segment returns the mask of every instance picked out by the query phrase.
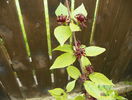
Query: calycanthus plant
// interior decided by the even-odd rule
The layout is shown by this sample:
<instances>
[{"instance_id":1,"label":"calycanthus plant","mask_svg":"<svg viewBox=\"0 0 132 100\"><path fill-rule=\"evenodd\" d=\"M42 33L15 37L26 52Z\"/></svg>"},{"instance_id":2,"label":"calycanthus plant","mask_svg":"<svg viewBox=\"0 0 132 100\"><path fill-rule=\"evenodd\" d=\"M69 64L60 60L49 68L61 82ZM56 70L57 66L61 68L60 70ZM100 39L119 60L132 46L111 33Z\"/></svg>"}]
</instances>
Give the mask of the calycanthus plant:
<instances>
[{"instance_id":1,"label":"calycanthus plant","mask_svg":"<svg viewBox=\"0 0 132 100\"><path fill-rule=\"evenodd\" d=\"M74 10L70 10L69 4L70 3L66 0L67 7L65 6L61 3L60 4L56 10L55 13L57 17L57 21L59 25L59 26L55 28L54 33L55 37L60 44L61 45L57 47L52 51L60 51L64 52L63 54L56 58L56 59L53 64L50 68L51 70L60 68L64 68L67 67L66 69L68 74L73 80L67 84L66 89L66 91L60 88L56 88L52 90L49 90L49 93L57 100L124 100L125 98L118 96L117 92L114 91L113 88L114 85L111 80L109 80L106 76L101 73L97 72L95 72L93 67L88 57L94 57L99 55L103 53L107 49L96 46L88 46L81 44L82 43L76 40L75 32L80 31L81 31L80 25L82 27L86 27L87 16L87 12L83 4ZM79 81L82 86L83 86L82 93L75 97L71 99L68 98L68 93L72 91L74 88L77 81ZM76 67L72 64L77 60L80 62L81 71ZM65 42L70 38L72 38L73 36L74 43L70 44L72 43L66 44Z\"/></svg>"}]
</instances>

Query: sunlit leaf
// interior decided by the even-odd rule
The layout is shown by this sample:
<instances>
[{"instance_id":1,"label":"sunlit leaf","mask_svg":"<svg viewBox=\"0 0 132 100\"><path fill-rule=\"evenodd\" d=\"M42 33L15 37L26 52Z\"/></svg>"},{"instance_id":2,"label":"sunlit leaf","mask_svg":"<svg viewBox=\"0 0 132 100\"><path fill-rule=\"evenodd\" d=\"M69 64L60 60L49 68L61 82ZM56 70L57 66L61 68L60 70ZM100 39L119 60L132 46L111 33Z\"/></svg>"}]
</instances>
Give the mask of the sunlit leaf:
<instances>
[{"instance_id":1,"label":"sunlit leaf","mask_svg":"<svg viewBox=\"0 0 132 100\"><path fill-rule=\"evenodd\" d=\"M78 14L82 14L86 17L88 14L83 3L79 6L79 7L74 10L74 16L76 16Z\"/></svg>"},{"instance_id":2,"label":"sunlit leaf","mask_svg":"<svg viewBox=\"0 0 132 100\"><path fill-rule=\"evenodd\" d=\"M83 67L87 67L85 66L91 65L91 63L87 57L82 56L81 59L82 68Z\"/></svg>"},{"instance_id":3,"label":"sunlit leaf","mask_svg":"<svg viewBox=\"0 0 132 100\"><path fill-rule=\"evenodd\" d=\"M116 100L128 100L128 99L121 96L116 96L116 98L115 96Z\"/></svg>"},{"instance_id":4,"label":"sunlit leaf","mask_svg":"<svg viewBox=\"0 0 132 100\"><path fill-rule=\"evenodd\" d=\"M63 95L66 94L63 89L59 88L56 88L52 90L47 91L53 96L61 96L63 93Z\"/></svg>"},{"instance_id":5,"label":"sunlit leaf","mask_svg":"<svg viewBox=\"0 0 132 100\"><path fill-rule=\"evenodd\" d=\"M90 46L85 48L86 54L88 56L95 56L99 55L104 52L105 52L106 49L104 48L99 47L95 46Z\"/></svg>"},{"instance_id":6,"label":"sunlit leaf","mask_svg":"<svg viewBox=\"0 0 132 100\"><path fill-rule=\"evenodd\" d=\"M47 91L57 100L67 100L67 95L63 89L59 88L56 88L52 90Z\"/></svg>"},{"instance_id":7,"label":"sunlit leaf","mask_svg":"<svg viewBox=\"0 0 132 100\"><path fill-rule=\"evenodd\" d=\"M66 52L73 53L73 50L72 45L64 44L63 46L59 46L54 49L53 51L57 51L55 50Z\"/></svg>"},{"instance_id":8,"label":"sunlit leaf","mask_svg":"<svg viewBox=\"0 0 132 100\"><path fill-rule=\"evenodd\" d=\"M76 80L72 80L74 81L69 82L66 87L67 92L71 92L74 88L75 86Z\"/></svg>"},{"instance_id":9,"label":"sunlit leaf","mask_svg":"<svg viewBox=\"0 0 132 100\"><path fill-rule=\"evenodd\" d=\"M80 27L77 25L73 23L70 23L70 28L72 32L79 31L81 31Z\"/></svg>"},{"instance_id":10,"label":"sunlit leaf","mask_svg":"<svg viewBox=\"0 0 132 100\"><path fill-rule=\"evenodd\" d=\"M97 84L104 85L115 85L110 81L112 80L109 80L106 76L101 73L93 72L95 73L90 74L89 76L90 80L91 80Z\"/></svg>"},{"instance_id":11,"label":"sunlit leaf","mask_svg":"<svg viewBox=\"0 0 132 100\"><path fill-rule=\"evenodd\" d=\"M85 81L84 86L87 92L92 96L96 98L99 98L100 96L100 92L98 88L95 84L96 83L94 83L90 81Z\"/></svg>"},{"instance_id":12,"label":"sunlit leaf","mask_svg":"<svg viewBox=\"0 0 132 100\"><path fill-rule=\"evenodd\" d=\"M72 32L69 26L59 26L54 30L54 34L56 38L62 47L63 45L66 41L68 39L68 37L69 39L72 34Z\"/></svg>"},{"instance_id":13,"label":"sunlit leaf","mask_svg":"<svg viewBox=\"0 0 132 100\"><path fill-rule=\"evenodd\" d=\"M101 96L97 99L100 100L117 100L111 96Z\"/></svg>"},{"instance_id":14,"label":"sunlit leaf","mask_svg":"<svg viewBox=\"0 0 132 100\"><path fill-rule=\"evenodd\" d=\"M63 15L67 15L68 17L68 11L67 7L65 7L61 2L60 4L56 10L55 12L56 16L58 16L62 14Z\"/></svg>"},{"instance_id":15,"label":"sunlit leaf","mask_svg":"<svg viewBox=\"0 0 132 100\"><path fill-rule=\"evenodd\" d=\"M77 98L76 96L74 100L85 100L85 97L83 96L77 96Z\"/></svg>"},{"instance_id":16,"label":"sunlit leaf","mask_svg":"<svg viewBox=\"0 0 132 100\"><path fill-rule=\"evenodd\" d=\"M81 74L79 70L75 67L73 66L69 66L67 69L68 75L74 79L77 80Z\"/></svg>"},{"instance_id":17,"label":"sunlit leaf","mask_svg":"<svg viewBox=\"0 0 132 100\"><path fill-rule=\"evenodd\" d=\"M56 59L50 69L52 69L63 68L72 64L75 62L76 58L74 55L75 54L69 53L65 53L63 54L56 58Z\"/></svg>"}]
</instances>

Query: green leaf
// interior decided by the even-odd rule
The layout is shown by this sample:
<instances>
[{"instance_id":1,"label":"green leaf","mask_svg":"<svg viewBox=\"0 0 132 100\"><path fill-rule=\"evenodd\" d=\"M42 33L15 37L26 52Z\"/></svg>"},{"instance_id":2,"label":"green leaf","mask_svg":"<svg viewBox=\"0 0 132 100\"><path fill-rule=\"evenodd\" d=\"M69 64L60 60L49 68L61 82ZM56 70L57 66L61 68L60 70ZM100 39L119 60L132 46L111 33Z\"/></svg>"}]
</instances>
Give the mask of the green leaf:
<instances>
[{"instance_id":1,"label":"green leaf","mask_svg":"<svg viewBox=\"0 0 132 100\"><path fill-rule=\"evenodd\" d=\"M60 16L62 14L63 15L67 15L68 17L68 11L67 7L65 7L61 2L60 4L57 8L55 12L56 16Z\"/></svg>"},{"instance_id":2,"label":"green leaf","mask_svg":"<svg viewBox=\"0 0 132 100\"><path fill-rule=\"evenodd\" d=\"M101 96L97 99L100 100L114 100L116 99L110 96Z\"/></svg>"},{"instance_id":3,"label":"green leaf","mask_svg":"<svg viewBox=\"0 0 132 100\"><path fill-rule=\"evenodd\" d=\"M91 63L87 57L82 56L81 59L82 68L83 67L87 67L85 66L91 65Z\"/></svg>"},{"instance_id":4,"label":"green leaf","mask_svg":"<svg viewBox=\"0 0 132 100\"><path fill-rule=\"evenodd\" d=\"M83 48L86 48L86 45L82 45L79 47Z\"/></svg>"},{"instance_id":5,"label":"green leaf","mask_svg":"<svg viewBox=\"0 0 132 100\"><path fill-rule=\"evenodd\" d=\"M101 73L93 72L95 73L90 74L89 76L90 80L91 80L97 84L102 85L115 85L110 81L112 80L109 80L106 76Z\"/></svg>"},{"instance_id":6,"label":"green leaf","mask_svg":"<svg viewBox=\"0 0 132 100\"><path fill-rule=\"evenodd\" d=\"M56 59L50 69L52 69L63 68L72 64L75 62L76 58L74 55L75 54L69 53L65 53L63 54L56 58Z\"/></svg>"},{"instance_id":7,"label":"green leaf","mask_svg":"<svg viewBox=\"0 0 132 100\"><path fill-rule=\"evenodd\" d=\"M69 66L67 69L68 75L74 79L76 80L80 77L81 73L80 72L77 68L73 66Z\"/></svg>"},{"instance_id":8,"label":"green leaf","mask_svg":"<svg viewBox=\"0 0 132 100\"><path fill-rule=\"evenodd\" d=\"M72 45L64 44L63 46L59 46L54 49L53 51L57 51L56 50L65 52L72 53L73 53L73 50Z\"/></svg>"},{"instance_id":9,"label":"green leaf","mask_svg":"<svg viewBox=\"0 0 132 100\"><path fill-rule=\"evenodd\" d=\"M99 55L104 52L105 52L106 49L104 48L99 47L95 46L90 46L85 48L86 54L88 56L95 56Z\"/></svg>"},{"instance_id":10,"label":"green leaf","mask_svg":"<svg viewBox=\"0 0 132 100\"><path fill-rule=\"evenodd\" d=\"M59 88L56 88L52 90L47 91L54 97L61 96L62 94L65 95L66 95L66 94L63 89Z\"/></svg>"},{"instance_id":11,"label":"green leaf","mask_svg":"<svg viewBox=\"0 0 132 100\"><path fill-rule=\"evenodd\" d=\"M100 92L98 88L95 83L94 83L90 81L85 81L84 86L87 92L92 96L96 98L99 98L100 96Z\"/></svg>"},{"instance_id":12,"label":"green leaf","mask_svg":"<svg viewBox=\"0 0 132 100\"><path fill-rule=\"evenodd\" d=\"M74 81L69 82L66 87L67 92L71 92L74 88L75 86L76 80L72 80Z\"/></svg>"},{"instance_id":13,"label":"green leaf","mask_svg":"<svg viewBox=\"0 0 132 100\"><path fill-rule=\"evenodd\" d=\"M128 100L128 99L121 96L116 96L116 98L115 96L116 100Z\"/></svg>"},{"instance_id":14,"label":"green leaf","mask_svg":"<svg viewBox=\"0 0 132 100\"><path fill-rule=\"evenodd\" d=\"M77 14L82 14L86 17L88 14L83 3L82 2L82 6L81 4L78 8L75 9L73 14L74 14L75 17Z\"/></svg>"},{"instance_id":15,"label":"green leaf","mask_svg":"<svg viewBox=\"0 0 132 100\"><path fill-rule=\"evenodd\" d=\"M83 96L77 96L77 98L76 96L74 100L85 100L85 97Z\"/></svg>"},{"instance_id":16,"label":"green leaf","mask_svg":"<svg viewBox=\"0 0 132 100\"><path fill-rule=\"evenodd\" d=\"M68 39L68 37L69 39L72 34L72 32L69 26L59 26L54 30L54 34L56 38L62 47L63 45L66 41Z\"/></svg>"},{"instance_id":17,"label":"green leaf","mask_svg":"<svg viewBox=\"0 0 132 100\"><path fill-rule=\"evenodd\" d=\"M73 23L70 23L70 28L72 32L81 31L80 27L77 25Z\"/></svg>"}]
</instances>

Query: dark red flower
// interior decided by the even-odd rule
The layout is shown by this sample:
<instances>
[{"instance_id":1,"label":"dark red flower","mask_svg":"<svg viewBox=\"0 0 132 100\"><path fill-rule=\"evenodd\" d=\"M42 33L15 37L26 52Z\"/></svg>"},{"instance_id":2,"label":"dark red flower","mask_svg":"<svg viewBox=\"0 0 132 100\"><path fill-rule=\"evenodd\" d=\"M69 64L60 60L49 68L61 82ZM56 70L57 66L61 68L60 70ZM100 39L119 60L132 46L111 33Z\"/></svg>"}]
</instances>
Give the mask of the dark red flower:
<instances>
[{"instance_id":1,"label":"dark red flower","mask_svg":"<svg viewBox=\"0 0 132 100\"><path fill-rule=\"evenodd\" d=\"M83 14L77 14L75 17L80 24L85 27L86 27L86 23L87 19Z\"/></svg>"},{"instance_id":2,"label":"dark red flower","mask_svg":"<svg viewBox=\"0 0 132 100\"><path fill-rule=\"evenodd\" d=\"M81 42L80 41L76 41L76 44L79 49L81 46ZM75 44L74 43L74 45L75 45Z\"/></svg>"},{"instance_id":3,"label":"dark red flower","mask_svg":"<svg viewBox=\"0 0 132 100\"><path fill-rule=\"evenodd\" d=\"M89 74L93 73L94 71L94 70L93 66L88 66L87 65L86 70L88 73Z\"/></svg>"},{"instance_id":4,"label":"dark red flower","mask_svg":"<svg viewBox=\"0 0 132 100\"><path fill-rule=\"evenodd\" d=\"M67 23L69 24L70 22L70 18L69 20L68 16L61 15L57 17L57 20L58 24L62 24Z\"/></svg>"},{"instance_id":5,"label":"dark red flower","mask_svg":"<svg viewBox=\"0 0 132 100\"><path fill-rule=\"evenodd\" d=\"M82 74L79 79L80 82L82 83L86 81L87 79L88 81L88 78L86 74Z\"/></svg>"},{"instance_id":6,"label":"dark red flower","mask_svg":"<svg viewBox=\"0 0 132 100\"><path fill-rule=\"evenodd\" d=\"M83 56L86 56L85 49L83 48L76 48L75 52L75 56L79 59Z\"/></svg>"}]
</instances>

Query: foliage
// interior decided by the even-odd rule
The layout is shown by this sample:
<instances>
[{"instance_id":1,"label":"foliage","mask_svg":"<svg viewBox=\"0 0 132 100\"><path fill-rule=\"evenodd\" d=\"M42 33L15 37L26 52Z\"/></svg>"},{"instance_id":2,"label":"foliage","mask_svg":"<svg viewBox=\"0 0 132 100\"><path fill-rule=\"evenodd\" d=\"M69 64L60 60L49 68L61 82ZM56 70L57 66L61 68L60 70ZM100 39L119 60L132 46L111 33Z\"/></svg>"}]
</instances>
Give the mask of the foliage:
<instances>
[{"instance_id":1,"label":"foliage","mask_svg":"<svg viewBox=\"0 0 132 100\"><path fill-rule=\"evenodd\" d=\"M84 4L80 5L79 7L74 10L75 9L72 9L72 13L69 8L60 3L55 12L56 16L58 17L57 20L58 24L61 24L55 28L54 33L55 36L60 45L56 47L53 51L60 51L64 53L57 57L50 69L54 69L67 67L66 69L68 74L73 80L68 83L66 87L66 91L60 88L56 88L52 90L49 90L49 93L57 100L122 100L126 99L122 97L117 94L113 89L114 83L113 85L112 81L107 78L104 74L97 72L95 72L93 67L88 57L94 57L99 55L105 52L106 49L101 47L95 46L86 46L82 44L78 41L76 39L75 32L77 31L81 31L81 27L85 26L86 20L86 18L88 14L85 8ZM68 98L67 94L72 91L75 87L77 81L79 81L81 85L82 85L84 89L82 89L82 94L77 96L76 97L72 99L68 99ZM77 60L80 62L80 66L81 72L80 71L78 68L73 65L76 60ZM66 44L66 41L70 38L71 38L74 37L74 43L72 44Z\"/></svg>"}]
</instances>

